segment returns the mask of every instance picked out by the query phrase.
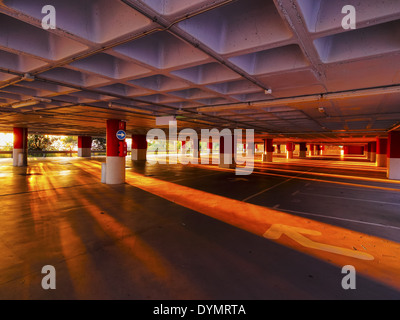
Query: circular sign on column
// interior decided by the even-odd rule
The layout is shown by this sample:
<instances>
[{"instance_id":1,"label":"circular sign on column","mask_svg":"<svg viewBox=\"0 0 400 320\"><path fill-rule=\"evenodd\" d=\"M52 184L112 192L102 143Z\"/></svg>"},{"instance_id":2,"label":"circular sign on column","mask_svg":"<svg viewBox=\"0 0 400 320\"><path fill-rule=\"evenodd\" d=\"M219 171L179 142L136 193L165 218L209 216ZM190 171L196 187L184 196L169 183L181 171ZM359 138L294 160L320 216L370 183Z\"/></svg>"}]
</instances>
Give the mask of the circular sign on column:
<instances>
[{"instance_id":1,"label":"circular sign on column","mask_svg":"<svg viewBox=\"0 0 400 320\"><path fill-rule=\"evenodd\" d=\"M123 140L125 140L126 136L126 132L124 130L121 130L117 131L116 135L118 139L122 141Z\"/></svg>"}]
</instances>

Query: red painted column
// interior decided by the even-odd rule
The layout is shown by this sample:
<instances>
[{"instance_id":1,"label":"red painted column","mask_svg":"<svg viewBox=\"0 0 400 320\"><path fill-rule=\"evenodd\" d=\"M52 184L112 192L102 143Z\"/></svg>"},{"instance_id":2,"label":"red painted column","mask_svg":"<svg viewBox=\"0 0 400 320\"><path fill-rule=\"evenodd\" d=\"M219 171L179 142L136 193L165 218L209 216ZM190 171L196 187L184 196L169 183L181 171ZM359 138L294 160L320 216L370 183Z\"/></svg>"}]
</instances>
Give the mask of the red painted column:
<instances>
[{"instance_id":1,"label":"red painted column","mask_svg":"<svg viewBox=\"0 0 400 320\"><path fill-rule=\"evenodd\" d=\"M146 161L147 159L147 150L148 146L147 139L146 135L132 135L131 161Z\"/></svg>"},{"instance_id":2,"label":"red painted column","mask_svg":"<svg viewBox=\"0 0 400 320\"><path fill-rule=\"evenodd\" d=\"M388 151L387 156L388 178L391 179L396 180L400 180L400 131L391 131L393 132L389 132L388 136L387 147Z\"/></svg>"},{"instance_id":3,"label":"red painted column","mask_svg":"<svg viewBox=\"0 0 400 320\"><path fill-rule=\"evenodd\" d=\"M186 154L186 141L181 141L181 154Z\"/></svg>"},{"instance_id":4,"label":"red painted column","mask_svg":"<svg viewBox=\"0 0 400 320\"><path fill-rule=\"evenodd\" d=\"M119 120L112 119L107 121L107 143L106 178L106 184L121 184L125 183L125 158L126 154L124 154L122 149L125 142L118 139L117 136L117 132L120 130L126 130L126 123Z\"/></svg>"},{"instance_id":5,"label":"red painted column","mask_svg":"<svg viewBox=\"0 0 400 320\"><path fill-rule=\"evenodd\" d=\"M321 146L319 145L315 145L315 155L320 156L321 154Z\"/></svg>"},{"instance_id":6,"label":"red painted column","mask_svg":"<svg viewBox=\"0 0 400 320\"><path fill-rule=\"evenodd\" d=\"M201 155L201 138L199 137L198 139L197 146L195 146L195 156L196 154L197 152L197 156L200 157Z\"/></svg>"},{"instance_id":7,"label":"red painted column","mask_svg":"<svg viewBox=\"0 0 400 320\"><path fill-rule=\"evenodd\" d=\"M15 127L13 130L14 137L13 146L13 166L18 167L22 167L27 166L28 146L28 129L26 128Z\"/></svg>"},{"instance_id":8,"label":"red painted column","mask_svg":"<svg viewBox=\"0 0 400 320\"><path fill-rule=\"evenodd\" d=\"M213 143L212 142L208 142L207 147L207 148L209 151L209 153L212 153L213 147Z\"/></svg>"},{"instance_id":9,"label":"red painted column","mask_svg":"<svg viewBox=\"0 0 400 320\"><path fill-rule=\"evenodd\" d=\"M366 157L369 161L371 158L371 152L372 148L371 144L373 143L369 142L368 141L366 152Z\"/></svg>"},{"instance_id":10,"label":"red painted column","mask_svg":"<svg viewBox=\"0 0 400 320\"><path fill-rule=\"evenodd\" d=\"M265 162L273 162L273 154L274 150L273 143L273 139L264 139L264 153L262 157L262 161Z\"/></svg>"},{"instance_id":11,"label":"red painted column","mask_svg":"<svg viewBox=\"0 0 400 320\"><path fill-rule=\"evenodd\" d=\"M387 167L387 142L388 142L387 138L382 138L378 137L376 143L377 147L376 148L376 165L379 167Z\"/></svg>"},{"instance_id":12,"label":"red painted column","mask_svg":"<svg viewBox=\"0 0 400 320\"><path fill-rule=\"evenodd\" d=\"M309 149L310 147L309 154L310 156L314 156L315 155L315 151L314 148L315 148L314 144L310 144Z\"/></svg>"},{"instance_id":13,"label":"red painted column","mask_svg":"<svg viewBox=\"0 0 400 320\"><path fill-rule=\"evenodd\" d=\"M87 136L78 136L78 157L91 157L92 138L93 137Z\"/></svg>"},{"instance_id":14,"label":"red painted column","mask_svg":"<svg viewBox=\"0 0 400 320\"><path fill-rule=\"evenodd\" d=\"M224 168L236 168L235 156L235 152L236 144L235 137L234 135L226 136L221 135L220 140L220 158L219 167Z\"/></svg>"},{"instance_id":15,"label":"red painted column","mask_svg":"<svg viewBox=\"0 0 400 320\"><path fill-rule=\"evenodd\" d=\"M300 145L299 158L306 158L307 156L307 144L304 142L302 142L298 145Z\"/></svg>"},{"instance_id":16,"label":"red painted column","mask_svg":"<svg viewBox=\"0 0 400 320\"><path fill-rule=\"evenodd\" d=\"M276 153L279 154L281 153L281 146L282 145L278 144L276 146Z\"/></svg>"},{"instance_id":17,"label":"red painted column","mask_svg":"<svg viewBox=\"0 0 400 320\"><path fill-rule=\"evenodd\" d=\"M286 144L287 155L287 159L291 159L293 158L294 144L295 143L290 142Z\"/></svg>"},{"instance_id":18,"label":"red painted column","mask_svg":"<svg viewBox=\"0 0 400 320\"><path fill-rule=\"evenodd\" d=\"M373 142L371 142L370 156L369 160L372 162L376 162L376 145L377 145L375 141Z\"/></svg>"}]
</instances>

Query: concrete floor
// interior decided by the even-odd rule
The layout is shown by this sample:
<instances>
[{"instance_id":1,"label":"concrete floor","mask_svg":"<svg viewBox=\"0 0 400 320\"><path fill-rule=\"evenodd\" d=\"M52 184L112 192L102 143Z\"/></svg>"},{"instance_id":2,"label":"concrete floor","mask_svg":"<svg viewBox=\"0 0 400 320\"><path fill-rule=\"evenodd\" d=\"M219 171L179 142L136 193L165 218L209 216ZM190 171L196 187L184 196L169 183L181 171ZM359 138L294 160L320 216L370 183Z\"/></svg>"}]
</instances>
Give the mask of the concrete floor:
<instances>
[{"instance_id":1,"label":"concrete floor","mask_svg":"<svg viewBox=\"0 0 400 320\"><path fill-rule=\"evenodd\" d=\"M257 162L255 172L250 176L235 176L233 172L206 165L152 165L127 161L127 184L118 186L108 186L100 183L100 165L104 158L86 160L70 158L30 159L29 168L13 168L10 159L0 159L0 251L0 299L243 299L248 300L271 299L400 299L400 183L385 180L385 170L376 168L361 157L341 159L337 157L287 160L278 156L272 164ZM342 248L339 253L307 246L284 235L274 241L262 236L270 227L278 224L295 226L319 231L317 235L304 235L316 242ZM344 290L341 286L342 277L341 266L355 265L357 272L357 290ZM43 291L41 270L44 265L54 265L57 273L57 289ZM373 255L372 261L351 257L353 253Z\"/></svg>"}]
</instances>

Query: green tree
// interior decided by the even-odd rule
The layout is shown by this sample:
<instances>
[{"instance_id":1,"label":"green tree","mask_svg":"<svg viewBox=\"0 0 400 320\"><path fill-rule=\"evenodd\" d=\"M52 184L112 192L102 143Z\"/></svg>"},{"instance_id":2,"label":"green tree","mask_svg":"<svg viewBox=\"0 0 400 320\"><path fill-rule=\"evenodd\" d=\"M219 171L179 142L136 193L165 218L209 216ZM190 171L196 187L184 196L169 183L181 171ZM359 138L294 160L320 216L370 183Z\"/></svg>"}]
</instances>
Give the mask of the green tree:
<instances>
[{"instance_id":1,"label":"green tree","mask_svg":"<svg viewBox=\"0 0 400 320\"><path fill-rule=\"evenodd\" d=\"M105 151L106 149L106 138L93 138L92 143L92 150L99 151Z\"/></svg>"},{"instance_id":2,"label":"green tree","mask_svg":"<svg viewBox=\"0 0 400 320\"><path fill-rule=\"evenodd\" d=\"M73 150L78 144L78 138L75 136L67 136L61 140L62 145L62 149L66 151L69 150Z\"/></svg>"},{"instance_id":3,"label":"green tree","mask_svg":"<svg viewBox=\"0 0 400 320\"><path fill-rule=\"evenodd\" d=\"M1 151L13 151L13 144L11 143L6 143L5 146L4 145L1 149Z\"/></svg>"},{"instance_id":4,"label":"green tree","mask_svg":"<svg viewBox=\"0 0 400 320\"><path fill-rule=\"evenodd\" d=\"M28 150L33 151L45 151L49 149L54 141L58 138L45 135L28 135Z\"/></svg>"}]
</instances>

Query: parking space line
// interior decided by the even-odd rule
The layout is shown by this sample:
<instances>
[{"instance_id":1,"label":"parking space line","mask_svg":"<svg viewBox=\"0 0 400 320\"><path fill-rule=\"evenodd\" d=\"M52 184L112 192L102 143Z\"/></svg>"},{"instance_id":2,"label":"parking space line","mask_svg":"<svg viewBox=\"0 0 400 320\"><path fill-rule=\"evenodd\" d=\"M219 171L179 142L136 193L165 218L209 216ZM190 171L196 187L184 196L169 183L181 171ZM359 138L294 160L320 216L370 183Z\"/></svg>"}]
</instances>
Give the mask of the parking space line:
<instances>
[{"instance_id":1,"label":"parking space line","mask_svg":"<svg viewBox=\"0 0 400 320\"><path fill-rule=\"evenodd\" d=\"M400 206L400 201L399 203L380 201L367 199L365 198L361 199L357 198L345 197L328 195L312 193L300 192L300 194L305 195L323 197L327 197L337 199L351 200L358 201L376 203L383 204Z\"/></svg>"},{"instance_id":2,"label":"parking space line","mask_svg":"<svg viewBox=\"0 0 400 320\"><path fill-rule=\"evenodd\" d=\"M273 186L261 191L246 198L241 201L246 202L251 199L262 194L275 188L294 179L299 177L302 175L307 173L313 169L310 169L308 170L290 178Z\"/></svg>"},{"instance_id":3,"label":"parking space line","mask_svg":"<svg viewBox=\"0 0 400 320\"><path fill-rule=\"evenodd\" d=\"M343 218L330 216L305 212L287 209L281 208L278 209L281 211L287 212L289 213L298 214L306 216L318 217L323 218L348 222L360 224L369 225L377 227L389 228L393 229L400 230L400 227L393 226L376 223L358 220Z\"/></svg>"}]
</instances>

